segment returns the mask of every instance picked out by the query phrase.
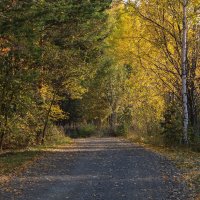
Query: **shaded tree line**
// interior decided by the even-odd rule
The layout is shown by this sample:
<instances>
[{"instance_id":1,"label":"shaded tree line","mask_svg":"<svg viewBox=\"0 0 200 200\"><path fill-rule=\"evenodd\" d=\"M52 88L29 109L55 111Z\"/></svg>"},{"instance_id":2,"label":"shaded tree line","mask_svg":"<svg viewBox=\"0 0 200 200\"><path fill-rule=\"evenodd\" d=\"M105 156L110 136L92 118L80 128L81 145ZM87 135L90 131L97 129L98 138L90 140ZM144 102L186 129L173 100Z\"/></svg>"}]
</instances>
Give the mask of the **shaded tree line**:
<instances>
[{"instance_id":1,"label":"shaded tree line","mask_svg":"<svg viewBox=\"0 0 200 200\"><path fill-rule=\"evenodd\" d=\"M104 36L103 29L107 14L103 11L109 7L109 1L63 0L53 1L49 0L43 1L36 1L4 0L0 2L0 61L1 65L0 70L0 148L21 147L38 143L43 143L46 137L46 133L51 131L46 128L57 121L68 117L67 111L61 110L60 104L67 95L72 99L76 99L80 98L87 88L83 84L84 80L90 77L87 75L93 70L91 64L95 58L100 54L99 44Z\"/></svg>"}]
</instances>

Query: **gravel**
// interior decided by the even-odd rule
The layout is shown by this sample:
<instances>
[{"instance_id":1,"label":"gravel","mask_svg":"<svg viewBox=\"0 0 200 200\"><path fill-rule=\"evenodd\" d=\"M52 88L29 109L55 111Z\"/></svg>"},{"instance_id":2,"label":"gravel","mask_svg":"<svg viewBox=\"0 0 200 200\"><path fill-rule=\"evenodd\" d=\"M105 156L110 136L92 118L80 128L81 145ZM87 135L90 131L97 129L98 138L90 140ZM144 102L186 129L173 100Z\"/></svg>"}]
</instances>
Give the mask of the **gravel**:
<instances>
[{"instance_id":1,"label":"gravel","mask_svg":"<svg viewBox=\"0 0 200 200\"><path fill-rule=\"evenodd\" d=\"M133 144L125 140L117 138L89 138L85 139L75 139L76 146L72 148L68 148L51 152L46 152L42 158L36 161L33 165L16 177L14 177L6 187L0 189L0 200L63 200L67 199L72 200L172 200L191 200L187 186L181 178L180 172L174 167L172 163L163 157L144 148Z\"/></svg>"}]
</instances>

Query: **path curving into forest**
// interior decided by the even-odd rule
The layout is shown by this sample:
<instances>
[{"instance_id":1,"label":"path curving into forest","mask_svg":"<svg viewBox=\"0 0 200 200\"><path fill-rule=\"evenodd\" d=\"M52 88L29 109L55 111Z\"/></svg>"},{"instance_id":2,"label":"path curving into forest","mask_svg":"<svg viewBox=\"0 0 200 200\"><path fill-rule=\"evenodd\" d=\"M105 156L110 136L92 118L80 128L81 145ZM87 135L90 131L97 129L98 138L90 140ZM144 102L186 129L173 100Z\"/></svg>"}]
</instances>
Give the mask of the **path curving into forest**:
<instances>
[{"instance_id":1,"label":"path curving into forest","mask_svg":"<svg viewBox=\"0 0 200 200\"><path fill-rule=\"evenodd\" d=\"M0 200L63 200L67 199L72 200L145 200L149 199L156 200L179 200L192 199L187 197L187 191L186 186L181 180L177 169L167 160L161 156L139 146L130 143L125 140L117 138L89 138L87 139L79 139L75 140L77 145L73 148L69 148L47 153L42 158L37 161L28 169L17 177L14 178L9 185L9 193L0 189Z\"/></svg>"}]
</instances>

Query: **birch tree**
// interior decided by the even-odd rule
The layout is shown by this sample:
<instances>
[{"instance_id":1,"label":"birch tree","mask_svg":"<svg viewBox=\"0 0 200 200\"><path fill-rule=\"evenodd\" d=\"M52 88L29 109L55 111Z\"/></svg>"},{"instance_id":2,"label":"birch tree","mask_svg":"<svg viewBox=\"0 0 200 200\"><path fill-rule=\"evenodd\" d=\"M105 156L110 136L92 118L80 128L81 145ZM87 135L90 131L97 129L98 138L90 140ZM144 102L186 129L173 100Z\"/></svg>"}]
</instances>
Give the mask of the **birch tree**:
<instances>
[{"instance_id":1,"label":"birch tree","mask_svg":"<svg viewBox=\"0 0 200 200\"><path fill-rule=\"evenodd\" d=\"M183 108L183 142L186 144L188 144L188 120L189 122L188 113L188 104L187 87L187 73L186 69L187 65L187 8L188 0L183 0L183 26L182 50L182 90Z\"/></svg>"}]
</instances>

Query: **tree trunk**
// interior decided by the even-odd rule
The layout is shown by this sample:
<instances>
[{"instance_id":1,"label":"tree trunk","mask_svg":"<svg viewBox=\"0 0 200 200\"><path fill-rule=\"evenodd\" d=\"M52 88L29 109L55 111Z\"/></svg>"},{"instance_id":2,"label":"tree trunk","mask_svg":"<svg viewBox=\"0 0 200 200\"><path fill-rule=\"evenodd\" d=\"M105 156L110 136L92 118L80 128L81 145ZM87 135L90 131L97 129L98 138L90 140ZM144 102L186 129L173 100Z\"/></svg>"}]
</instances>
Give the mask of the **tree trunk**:
<instances>
[{"instance_id":1,"label":"tree trunk","mask_svg":"<svg viewBox=\"0 0 200 200\"><path fill-rule=\"evenodd\" d=\"M8 128L7 130L8 120L8 115L6 110L5 113L5 117L4 115L5 118L4 127L0 137L0 151L4 150L3 149L4 138L7 133Z\"/></svg>"},{"instance_id":2,"label":"tree trunk","mask_svg":"<svg viewBox=\"0 0 200 200\"><path fill-rule=\"evenodd\" d=\"M44 141L46 133L46 129L48 124L49 118L50 112L51 114L51 109L53 105L55 99L56 93L54 92L52 100L49 108L47 114L45 121L44 127L42 133L42 139L41 143L44 144Z\"/></svg>"},{"instance_id":3,"label":"tree trunk","mask_svg":"<svg viewBox=\"0 0 200 200\"><path fill-rule=\"evenodd\" d=\"M183 0L183 30L182 47L182 90L183 108L183 142L184 144L188 144L188 104L187 87L187 69L186 71L187 63L187 2L188 4L187 0Z\"/></svg>"},{"instance_id":4,"label":"tree trunk","mask_svg":"<svg viewBox=\"0 0 200 200\"><path fill-rule=\"evenodd\" d=\"M3 142L5 134L4 130L1 134L0 139L0 151L3 151Z\"/></svg>"},{"instance_id":5,"label":"tree trunk","mask_svg":"<svg viewBox=\"0 0 200 200\"><path fill-rule=\"evenodd\" d=\"M116 133L116 129L117 115L115 111L113 111L110 116L110 123L109 121L110 125L110 129L111 135L115 135Z\"/></svg>"}]
</instances>

